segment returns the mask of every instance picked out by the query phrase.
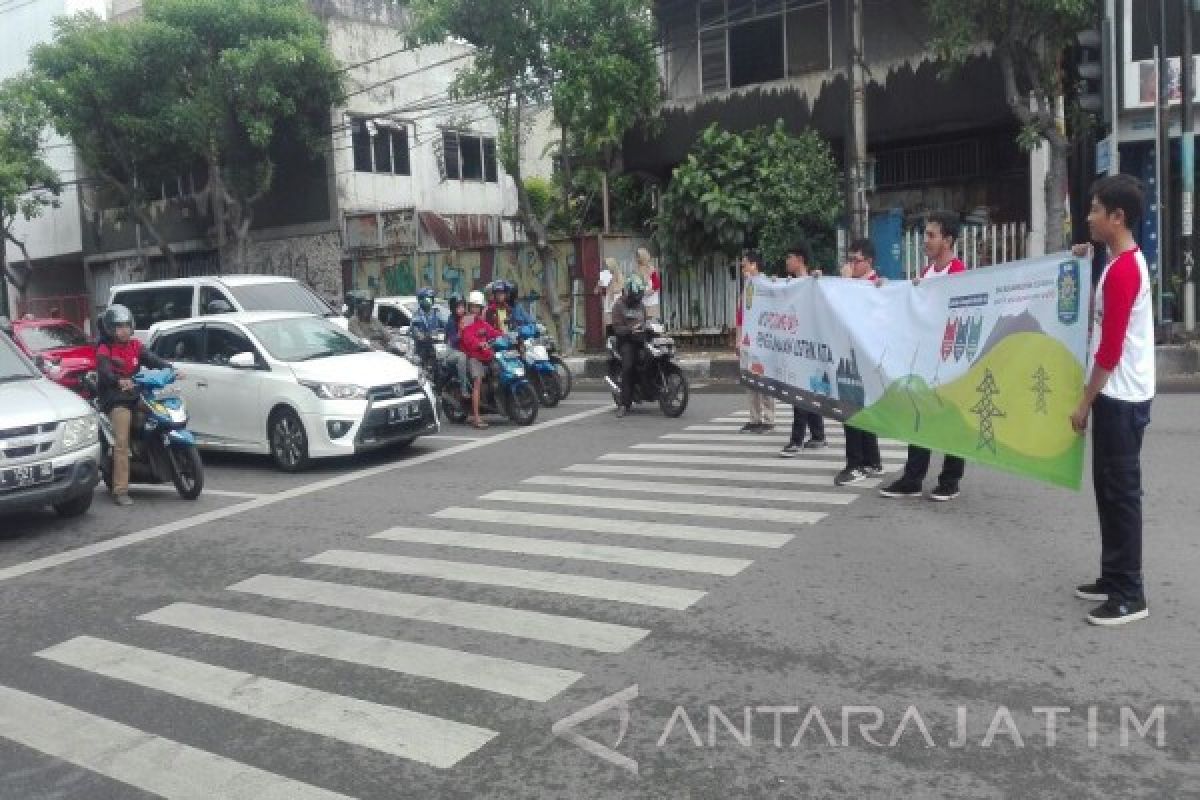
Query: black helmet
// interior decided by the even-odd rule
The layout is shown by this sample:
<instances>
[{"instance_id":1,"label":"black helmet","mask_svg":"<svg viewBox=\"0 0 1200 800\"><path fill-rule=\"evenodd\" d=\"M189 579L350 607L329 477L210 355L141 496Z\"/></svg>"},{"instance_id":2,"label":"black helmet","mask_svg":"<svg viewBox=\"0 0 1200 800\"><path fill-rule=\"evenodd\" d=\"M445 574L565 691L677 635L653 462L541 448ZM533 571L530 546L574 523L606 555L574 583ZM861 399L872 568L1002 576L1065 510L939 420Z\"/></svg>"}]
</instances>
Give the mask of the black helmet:
<instances>
[{"instance_id":1,"label":"black helmet","mask_svg":"<svg viewBox=\"0 0 1200 800\"><path fill-rule=\"evenodd\" d=\"M107 335L114 336L118 327L123 326L134 328L134 317L130 311L126 306L119 304L113 304L106 309L102 317L103 329Z\"/></svg>"},{"instance_id":2,"label":"black helmet","mask_svg":"<svg viewBox=\"0 0 1200 800\"><path fill-rule=\"evenodd\" d=\"M436 294L432 288L424 287L417 292L416 297L420 308L427 311L433 307L434 301Z\"/></svg>"},{"instance_id":3,"label":"black helmet","mask_svg":"<svg viewBox=\"0 0 1200 800\"><path fill-rule=\"evenodd\" d=\"M623 293L626 300L635 304L640 303L645 293L646 288L644 279L639 275L635 274L628 279L623 289Z\"/></svg>"}]
</instances>

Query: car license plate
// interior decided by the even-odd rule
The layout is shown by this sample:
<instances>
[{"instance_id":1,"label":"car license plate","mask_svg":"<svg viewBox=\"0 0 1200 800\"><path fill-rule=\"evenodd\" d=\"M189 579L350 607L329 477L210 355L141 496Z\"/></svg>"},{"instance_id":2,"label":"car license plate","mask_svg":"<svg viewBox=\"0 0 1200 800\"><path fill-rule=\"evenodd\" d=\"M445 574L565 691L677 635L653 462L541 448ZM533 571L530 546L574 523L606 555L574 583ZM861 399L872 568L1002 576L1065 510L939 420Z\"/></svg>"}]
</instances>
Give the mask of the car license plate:
<instances>
[{"instance_id":1,"label":"car license plate","mask_svg":"<svg viewBox=\"0 0 1200 800\"><path fill-rule=\"evenodd\" d=\"M388 408L388 423L398 423L407 421L419 417L419 403L406 403Z\"/></svg>"},{"instance_id":2,"label":"car license plate","mask_svg":"<svg viewBox=\"0 0 1200 800\"><path fill-rule=\"evenodd\" d=\"M7 469L0 472L0 488L7 489L25 488L39 483L50 482L53 478L53 465L48 462L39 464L22 466Z\"/></svg>"}]
</instances>

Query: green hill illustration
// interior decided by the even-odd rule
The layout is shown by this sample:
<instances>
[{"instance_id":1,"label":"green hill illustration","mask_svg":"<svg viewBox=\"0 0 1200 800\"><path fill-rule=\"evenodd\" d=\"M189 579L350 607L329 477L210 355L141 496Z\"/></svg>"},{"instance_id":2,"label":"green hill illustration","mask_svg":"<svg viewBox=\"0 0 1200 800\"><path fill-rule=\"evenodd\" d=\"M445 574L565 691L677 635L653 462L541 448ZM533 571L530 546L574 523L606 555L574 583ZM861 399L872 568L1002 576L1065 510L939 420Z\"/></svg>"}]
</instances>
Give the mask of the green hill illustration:
<instances>
[{"instance_id":1,"label":"green hill illustration","mask_svg":"<svg viewBox=\"0 0 1200 800\"><path fill-rule=\"evenodd\" d=\"M1085 440L1070 429L1069 416L1079 398L1083 382L1083 367L1061 343L1041 333L1021 332L1006 336L981 355L966 374L943 386L931 387L920 377L911 375L894 381L878 401L852 416L849 423L885 436L894 437L1078 490L1080 485Z\"/></svg>"}]
</instances>

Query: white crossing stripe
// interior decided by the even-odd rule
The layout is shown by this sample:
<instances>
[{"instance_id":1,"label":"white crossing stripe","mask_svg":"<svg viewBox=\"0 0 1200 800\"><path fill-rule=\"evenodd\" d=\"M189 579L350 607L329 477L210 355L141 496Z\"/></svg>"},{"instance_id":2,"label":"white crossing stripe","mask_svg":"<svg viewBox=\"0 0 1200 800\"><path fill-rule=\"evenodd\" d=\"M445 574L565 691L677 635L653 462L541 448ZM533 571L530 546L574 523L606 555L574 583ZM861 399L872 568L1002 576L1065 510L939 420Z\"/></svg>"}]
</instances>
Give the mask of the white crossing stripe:
<instances>
[{"instance_id":1,"label":"white crossing stripe","mask_svg":"<svg viewBox=\"0 0 1200 800\"><path fill-rule=\"evenodd\" d=\"M690 452L742 453L764 455L770 453L778 454L780 446L771 444L729 444L718 442L705 443L689 442L650 442L632 445L632 449ZM838 455L836 447L814 451L813 457L806 454L799 457L809 459L820 457L837 464L843 463L844 459ZM906 451L881 448L881 455L884 459L906 457ZM739 441L745 441L744 437L739 437Z\"/></svg>"},{"instance_id":2,"label":"white crossing stripe","mask_svg":"<svg viewBox=\"0 0 1200 800\"><path fill-rule=\"evenodd\" d=\"M640 500L632 498L498 490L481 496L481 500L579 507L587 509L606 509L631 512L663 513L690 516L703 516L775 522L795 525L816 523L828 515L822 512L760 508L749 506L726 506L691 503Z\"/></svg>"},{"instance_id":3,"label":"white crossing stripe","mask_svg":"<svg viewBox=\"0 0 1200 800\"><path fill-rule=\"evenodd\" d=\"M396 527L376 534L371 537L391 541L427 544L601 562L643 567L731 576L737 574L752 564L752 560L710 556L666 551L641 549L555 540L455 531Z\"/></svg>"},{"instance_id":4,"label":"white crossing stripe","mask_svg":"<svg viewBox=\"0 0 1200 800\"><path fill-rule=\"evenodd\" d=\"M705 591L560 573L460 562L353 551L332 550L304 559L305 563L425 577L468 583L483 584L600 599L679 610L687 609L705 595Z\"/></svg>"},{"instance_id":5,"label":"white crossing stripe","mask_svg":"<svg viewBox=\"0 0 1200 800\"><path fill-rule=\"evenodd\" d=\"M352 800L347 795L325 790L167 739L69 706L8 687L0 686L0 737L135 788L171 800Z\"/></svg>"},{"instance_id":6,"label":"white crossing stripe","mask_svg":"<svg viewBox=\"0 0 1200 800\"><path fill-rule=\"evenodd\" d=\"M782 446L790 441L790 435L753 434L669 433L658 437L663 440L684 441L690 441L719 444L729 443L740 445L753 445L757 442L767 446ZM898 445L887 446L881 443L881 453L907 456L907 445L903 449ZM831 446L831 449L836 451L836 446ZM830 442L837 442L832 437ZM707 449L721 449L711 447Z\"/></svg>"},{"instance_id":7,"label":"white crossing stripe","mask_svg":"<svg viewBox=\"0 0 1200 800\"><path fill-rule=\"evenodd\" d=\"M549 486L657 494L662 495L694 495L746 500L839 505L845 505L854 501L858 495L846 492L817 492L802 490L763 489L720 485L684 484L648 481L550 475L527 478L521 483Z\"/></svg>"},{"instance_id":8,"label":"white crossing stripe","mask_svg":"<svg viewBox=\"0 0 1200 800\"><path fill-rule=\"evenodd\" d=\"M228 587L229 590L285 600L308 603L541 641L607 653L622 652L646 637L650 631L646 629L540 612L301 578L261 574Z\"/></svg>"},{"instance_id":9,"label":"white crossing stripe","mask_svg":"<svg viewBox=\"0 0 1200 800\"><path fill-rule=\"evenodd\" d=\"M658 453L627 453L620 452L601 455L598 460L646 463L760 467L781 470L817 470L833 474L841 468L843 462L816 458L808 452L791 459L783 459L777 455L770 457L745 457L691 454L670 452ZM884 461L884 468L889 471L901 468L904 463Z\"/></svg>"},{"instance_id":10,"label":"white crossing stripe","mask_svg":"<svg viewBox=\"0 0 1200 800\"><path fill-rule=\"evenodd\" d=\"M564 468L565 472L613 475L639 475L651 477L678 478L691 478L737 482L821 486L831 486L831 479L825 475L813 475L797 473L783 474L775 472L753 472L742 470L712 470L686 469L655 466L614 465L594 464L576 464ZM868 479L846 488L873 488L881 482L877 479ZM711 459L704 459L704 463L709 464Z\"/></svg>"},{"instance_id":11,"label":"white crossing stripe","mask_svg":"<svg viewBox=\"0 0 1200 800\"><path fill-rule=\"evenodd\" d=\"M442 768L451 767L498 735L495 731L392 706L361 700L149 650L86 636L81 636L38 652L38 656L62 664L240 714Z\"/></svg>"},{"instance_id":12,"label":"white crossing stripe","mask_svg":"<svg viewBox=\"0 0 1200 800\"><path fill-rule=\"evenodd\" d=\"M518 526L526 526L571 531L580 531L754 547L779 548L793 540L792 534L786 534L629 520L516 511L453 507L433 513L432 517Z\"/></svg>"},{"instance_id":13,"label":"white crossing stripe","mask_svg":"<svg viewBox=\"0 0 1200 800\"><path fill-rule=\"evenodd\" d=\"M747 433L741 432L741 427L736 425L714 425L701 424L686 426L684 432L698 434L736 434L739 441L754 441L758 439L775 440L780 434L790 438L790 425L776 425L774 433L763 434L751 432ZM840 433L835 433L827 430L825 438L830 441L844 441L844 435Z\"/></svg>"},{"instance_id":14,"label":"white crossing stripe","mask_svg":"<svg viewBox=\"0 0 1200 800\"><path fill-rule=\"evenodd\" d=\"M191 631L431 679L539 702L549 700L581 678L582 673L388 638L267 616L187 603L176 603L143 615L137 619Z\"/></svg>"}]
</instances>

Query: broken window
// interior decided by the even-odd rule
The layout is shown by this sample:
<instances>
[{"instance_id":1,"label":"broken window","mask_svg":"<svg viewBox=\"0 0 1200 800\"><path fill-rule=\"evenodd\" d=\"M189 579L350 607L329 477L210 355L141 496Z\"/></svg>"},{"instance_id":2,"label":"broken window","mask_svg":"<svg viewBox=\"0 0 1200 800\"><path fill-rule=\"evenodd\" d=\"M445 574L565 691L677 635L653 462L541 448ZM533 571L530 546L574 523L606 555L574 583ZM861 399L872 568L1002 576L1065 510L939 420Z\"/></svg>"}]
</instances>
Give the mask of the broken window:
<instances>
[{"instance_id":1,"label":"broken window","mask_svg":"<svg viewBox=\"0 0 1200 800\"><path fill-rule=\"evenodd\" d=\"M498 182L498 169L495 138L453 131L444 131L442 145L443 172L446 179L485 182Z\"/></svg>"},{"instance_id":2,"label":"broken window","mask_svg":"<svg viewBox=\"0 0 1200 800\"><path fill-rule=\"evenodd\" d=\"M389 120L356 119L351 122L352 144L355 171L400 175L411 175L407 125Z\"/></svg>"},{"instance_id":3,"label":"broken window","mask_svg":"<svg viewBox=\"0 0 1200 800\"><path fill-rule=\"evenodd\" d=\"M698 47L700 55L700 89L704 93L775 81L831 68L830 30L831 12L829 0L702 0L697 7Z\"/></svg>"}]
</instances>

